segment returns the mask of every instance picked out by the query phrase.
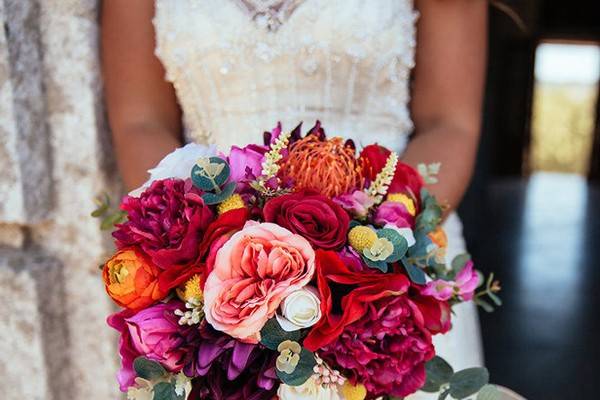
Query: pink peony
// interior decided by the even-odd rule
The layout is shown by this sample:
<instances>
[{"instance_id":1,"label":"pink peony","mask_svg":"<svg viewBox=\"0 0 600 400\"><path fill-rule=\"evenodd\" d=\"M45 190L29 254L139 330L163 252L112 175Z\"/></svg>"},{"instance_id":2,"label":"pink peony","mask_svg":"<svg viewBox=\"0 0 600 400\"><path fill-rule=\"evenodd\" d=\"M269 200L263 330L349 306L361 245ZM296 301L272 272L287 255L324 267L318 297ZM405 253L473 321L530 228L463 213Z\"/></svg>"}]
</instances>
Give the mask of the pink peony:
<instances>
[{"instance_id":1,"label":"pink peony","mask_svg":"<svg viewBox=\"0 0 600 400\"><path fill-rule=\"evenodd\" d=\"M193 186L190 180L185 181L178 179L155 180L139 197L126 196L121 204L121 208L128 213L128 219L125 223L118 225L117 229L113 234L118 248L137 245L146 253L159 268L164 269L180 264L188 264L196 262L199 254L199 247L204 231L213 218L213 213L204 203L201 197L202 192Z\"/></svg>"},{"instance_id":2,"label":"pink peony","mask_svg":"<svg viewBox=\"0 0 600 400\"><path fill-rule=\"evenodd\" d=\"M477 273L474 269L474 265L472 261L468 261L463 268L457 275L454 281L447 281L439 279L429 282L421 293L424 295L431 296L438 300L445 301L449 300L454 295L460 296L463 301L469 301L473 298L475 289L479 286L479 277Z\"/></svg>"},{"instance_id":3,"label":"pink peony","mask_svg":"<svg viewBox=\"0 0 600 400\"><path fill-rule=\"evenodd\" d=\"M204 308L206 319L214 328L242 341L250 343L258 343L260 339L260 331L269 318L274 316L282 300L289 294L303 287L311 280L315 270L315 253L306 239L272 223L257 223L252 221L247 223L243 229L235 234L217 251L213 270L208 276L204 290Z\"/></svg>"},{"instance_id":4,"label":"pink peony","mask_svg":"<svg viewBox=\"0 0 600 400\"><path fill-rule=\"evenodd\" d=\"M107 321L110 326L120 332L119 351L121 355L122 365L118 375L121 390L125 391L134 383L135 373L133 369L133 361L139 356L143 356L151 360L158 362L171 372L179 372L188 361L186 357L192 354L193 349L188 348L190 344L197 343L197 333L195 327L183 326L178 325L178 318L173 312L178 309L186 310L184 304L179 301L173 300L167 303L160 303L135 313L127 310L109 316Z\"/></svg>"},{"instance_id":5,"label":"pink peony","mask_svg":"<svg viewBox=\"0 0 600 400\"><path fill-rule=\"evenodd\" d=\"M389 224L393 225L399 228L411 228L414 223L414 218L402 203L391 201L384 201L377 209L374 220L375 223L382 226Z\"/></svg>"},{"instance_id":6,"label":"pink peony","mask_svg":"<svg viewBox=\"0 0 600 400\"><path fill-rule=\"evenodd\" d=\"M262 163L264 158L264 154L268 151L267 147L254 144L250 144L242 148L232 145L228 159L231 170L230 180L232 181L241 182L247 179L253 179L261 175L262 167Z\"/></svg>"},{"instance_id":7,"label":"pink peony","mask_svg":"<svg viewBox=\"0 0 600 400\"><path fill-rule=\"evenodd\" d=\"M404 397L415 392L425 384L425 363L435 355L430 332L426 326L425 318L420 308L405 295L384 297L367 304L367 311L359 320L347 326L339 337L320 351L320 356L335 368L340 368L353 384L359 382L365 385L368 392L368 398L374 398L384 395Z\"/></svg>"},{"instance_id":8,"label":"pink peony","mask_svg":"<svg viewBox=\"0 0 600 400\"><path fill-rule=\"evenodd\" d=\"M340 205L340 206L353 215L359 218L365 218L367 215L369 210L375 203L374 199L362 190L357 190L352 193L345 194L334 198L333 201Z\"/></svg>"}]
</instances>

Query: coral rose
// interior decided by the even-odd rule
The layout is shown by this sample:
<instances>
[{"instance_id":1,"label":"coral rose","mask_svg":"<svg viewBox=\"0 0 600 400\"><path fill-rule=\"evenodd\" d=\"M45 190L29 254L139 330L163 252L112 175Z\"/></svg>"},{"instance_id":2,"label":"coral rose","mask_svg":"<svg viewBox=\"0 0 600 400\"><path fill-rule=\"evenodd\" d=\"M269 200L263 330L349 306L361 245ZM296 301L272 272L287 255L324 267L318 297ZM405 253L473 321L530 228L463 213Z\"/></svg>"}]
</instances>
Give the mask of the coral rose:
<instances>
[{"instance_id":1,"label":"coral rose","mask_svg":"<svg viewBox=\"0 0 600 400\"><path fill-rule=\"evenodd\" d=\"M273 198L266 203L263 212L266 221L275 223L305 238L315 247L330 250L338 249L345 244L350 218L343 208L330 199L322 195L308 192L301 192L288 194Z\"/></svg>"},{"instance_id":2,"label":"coral rose","mask_svg":"<svg viewBox=\"0 0 600 400\"><path fill-rule=\"evenodd\" d=\"M258 343L260 339L260 331L269 318L274 316L282 300L291 293L303 287L311 280L315 270L315 254L308 241L299 235L294 234L288 230L272 223L258 223L250 221L241 231L234 234L217 252L213 270L208 277L204 288L205 298L204 309L207 321L216 329L247 343Z\"/></svg>"},{"instance_id":3,"label":"coral rose","mask_svg":"<svg viewBox=\"0 0 600 400\"><path fill-rule=\"evenodd\" d=\"M121 207L128 215L128 219L125 223L118 225L113 235L119 248L135 245L139 245L158 267L162 269L167 269L175 265L191 264L196 262L199 254L199 244L202 240L204 231L213 218L213 213L205 204L201 197L202 192L193 186L190 180L185 181L178 179L155 180L138 198L129 196L124 198Z\"/></svg>"},{"instance_id":4,"label":"coral rose","mask_svg":"<svg viewBox=\"0 0 600 400\"><path fill-rule=\"evenodd\" d=\"M103 278L108 295L120 306L133 310L138 310L146 307L165 297L167 293L159 289L158 280L160 270L154 265L139 251L133 248L127 248L118 252L110 259L106 263L103 268Z\"/></svg>"}]
</instances>

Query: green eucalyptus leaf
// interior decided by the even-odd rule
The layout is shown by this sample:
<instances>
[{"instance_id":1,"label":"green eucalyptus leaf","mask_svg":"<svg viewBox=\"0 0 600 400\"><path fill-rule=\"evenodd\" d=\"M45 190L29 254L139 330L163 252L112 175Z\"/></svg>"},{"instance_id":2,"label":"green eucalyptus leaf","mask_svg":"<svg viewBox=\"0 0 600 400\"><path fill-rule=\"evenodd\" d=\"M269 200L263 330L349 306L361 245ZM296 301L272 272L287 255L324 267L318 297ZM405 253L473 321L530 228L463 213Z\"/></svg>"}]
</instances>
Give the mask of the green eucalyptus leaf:
<instances>
[{"instance_id":1,"label":"green eucalyptus leaf","mask_svg":"<svg viewBox=\"0 0 600 400\"><path fill-rule=\"evenodd\" d=\"M449 396L450 392L450 390L446 390L441 393L440 394L438 398L438 400L444 400Z\"/></svg>"},{"instance_id":2,"label":"green eucalyptus leaf","mask_svg":"<svg viewBox=\"0 0 600 400\"><path fill-rule=\"evenodd\" d=\"M150 360L144 357L137 357L134 361L133 366L136 373L138 377L148 380L153 380L158 379L162 377L167 374L167 372L162 365L155 361Z\"/></svg>"},{"instance_id":3,"label":"green eucalyptus leaf","mask_svg":"<svg viewBox=\"0 0 600 400\"><path fill-rule=\"evenodd\" d=\"M153 400L183 400L185 399L184 395L179 396L176 392L174 383L164 382L160 382L155 385L153 389L154 393Z\"/></svg>"},{"instance_id":4,"label":"green eucalyptus leaf","mask_svg":"<svg viewBox=\"0 0 600 400\"><path fill-rule=\"evenodd\" d=\"M314 354L308 350L302 347L300 354L300 359L294 370L291 374L276 369L276 373L279 378L286 384L292 386L297 386L301 385L306 382L314 372L313 369L316 364L316 360Z\"/></svg>"},{"instance_id":5,"label":"green eucalyptus leaf","mask_svg":"<svg viewBox=\"0 0 600 400\"><path fill-rule=\"evenodd\" d=\"M452 367L442 358L437 355L425 364L426 378L425 386L424 386L419 390L426 392L434 393L439 391L441 386L447 384L450 380L454 372Z\"/></svg>"},{"instance_id":6,"label":"green eucalyptus leaf","mask_svg":"<svg viewBox=\"0 0 600 400\"><path fill-rule=\"evenodd\" d=\"M229 182L222 190L220 193L203 193L202 198L207 205L213 205L218 204L224 201L232 195L236 187L236 182Z\"/></svg>"},{"instance_id":7,"label":"green eucalyptus leaf","mask_svg":"<svg viewBox=\"0 0 600 400\"><path fill-rule=\"evenodd\" d=\"M415 257L426 256L428 253L428 247L432 244L432 240L430 239L428 235L422 232L416 231L414 235L415 237L415 244L408 249L408 255L411 257Z\"/></svg>"},{"instance_id":8,"label":"green eucalyptus leaf","mask_svg":"<svg viewBox=\"0 0 600 400\"><path fill-rule=\"evenodd\" d=\"M479 306L487 312L490 313L494 311L494 307L486 301L480 298L476 298L475 300L474 298L474 303Z\"/></svg>"},{"instance_id":9,"label":"green eucalyptus leaf","mask_svg":"<svg viewBox=\"0 0 600 400\"><path fill-rule=\"evenodd\" d=\"M391 263L398 262L406 253L408 249L408 243L406 239L401 235L395 229L384 228L377 231L378 237L387 239L393 244L394 248L393 253L384 261L387 263Z\"/></svg>"},{"instance_id":10,"label":"green eucalyptus leaf","mask_svg":"<svg viewBox=\"0 0 600 400\"><path fill-rule=\"evenodd\" d=\"M388 265L386 261L381 260L377 261L371 260L363 255L362 260L366 263L368 267L380 270L381 272L386 273L388 272Z\"/></svg>"},{"instance_id":11,"label":"green eucalyptus leaf","mask_svg":"<svg viewBox=\"0 0 600 400\"><path fill-rule=\"evenodd\" d=\"M499 296L498 296L494 293L490 291L488 291L487 294L489 297L498 307L502 305L502 301Z\"/></svg>"},{"instance_id":12,"label":"green eucalyptus leaf","mask_svg":"<svg viewBox=\"0 0 600 400\"><path fill-rule=\"evenodd\" d=\"M264 326L261 331L261 344L268 348L272 350L276 350L280 343L286 340L289 340L297 342L301 340L302 335L300 330L290 332L283 330L276 319L277 318L270 318Z\"/></svg>"},{"instance_id":13,"label":"green eucalyptus leaf","mask_svg":"<svg viewBox=\"0 0 600 400\"><path fill-rule=\"evenodd\" d=\"M426 275L424 271L420 268L412 264L407 258L403 258L402 263L408 275L412 282L416 284L422 285L426 284Z\"/></svg>"},{"instance_id":14,"label":"green eucalyptus leaf","mask_svg":"<svg viewBox=\"0 0 600 400\"><path fill-rule=\"evenodd\" d=\"M489 382L489 373L486 368L478 367L461 370L455 373L450 380L450 393L454 399L463 399L476 393Z\"/></svg>"},{"instance_id":15,"label":"green eucalyptus leaf","mask_svg":"<svg viewBox=\"0 0 600 400\"><path fill-rule=\"evenodd\" d=\"M490 384L486 384L488 385L483 386L477 395L476 400L501 400L504 398L502 394L500 392L495 385Z\"/></svg>"},{"instance_id":16,"label":"green eucalyptus leaf","mask_svg":"<svg viewBox=\"0 0 600 400\"><path fill-rule=\"evenodd\" d=\"M224 159L217 157L201 158L193 167L191 173L191 177L194 185L204 191L219 191L219 188L226 183L230 175L230 168L228 163Z\"/></svg>"}]
</instances>

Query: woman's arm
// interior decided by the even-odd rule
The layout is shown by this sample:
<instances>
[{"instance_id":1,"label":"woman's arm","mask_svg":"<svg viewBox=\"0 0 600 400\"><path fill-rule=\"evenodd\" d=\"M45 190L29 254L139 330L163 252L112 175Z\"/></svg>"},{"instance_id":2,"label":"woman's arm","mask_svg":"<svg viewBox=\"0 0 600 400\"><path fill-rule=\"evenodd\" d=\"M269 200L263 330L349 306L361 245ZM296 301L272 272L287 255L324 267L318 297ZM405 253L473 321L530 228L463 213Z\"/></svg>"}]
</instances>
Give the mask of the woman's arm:
<instances>
[{"instance_id":1,"label":"woman's arm","mask_svg":"<svg viewBox=\"0 0 600 400\"><path fill-rule=\"evenodd\" d=\"M419 13L417 48L413 90L412 113L415 126L415 135L408 148L403 160L410 164L441 162L440 183L433 185L430 189L442 203L447 203L452 209L458 206L472 175L480 133L482 99L485 77L487 41L487 0L416 0Z\"/></svg>"},{"instance_id":2,"label":"woman's arm","mask_svg":"<svg viewBox=\"0 0 600 400\"><path fill-rule=\"evenodd\" d=\"M154 13L154 1L144 0L103 0L101 24L102 32L102 62L107 108L117 160L124 182L128 189L136 188L147 179L147 170L153 166L168 153L181 144L181 115L172 85L165 81L163 67L154 54L155 38L152 20Z\"/></svg>"}]
</instances>

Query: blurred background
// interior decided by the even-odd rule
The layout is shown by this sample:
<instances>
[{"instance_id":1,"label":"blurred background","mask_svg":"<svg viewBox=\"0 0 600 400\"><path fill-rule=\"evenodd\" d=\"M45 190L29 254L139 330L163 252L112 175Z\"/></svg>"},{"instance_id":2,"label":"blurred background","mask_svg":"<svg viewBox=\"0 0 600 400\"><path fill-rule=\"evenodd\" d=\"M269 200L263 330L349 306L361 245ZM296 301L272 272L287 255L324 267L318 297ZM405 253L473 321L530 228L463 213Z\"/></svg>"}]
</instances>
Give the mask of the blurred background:
<instances>
[{"instance_id":1,"label":"blurred background","mask_svg":"<svg viewBox=\"0 0 600 400\"><path fill-rule=\"evenodd\" d=\"M490 48L483 134L475 177L460 210L470 250L481 269L495 272L503 284L504 306L490 315L480 310L487 366L495 382L511 388L530 399L590 399L598 397L594 384L596 377L595 362L600 359L600 313L600 146L598 83L600 72L600 4L596 1L503 1L510 9L490 11Z\"/></svg>"},{"instance_id":2,"label":"blurred background","mask_svg":"<svg viewBox=\"0 0 600 400\"><path fill-rule=\"evenodd\" d=\"M486 360L494 382L511 388L530 399L594 399L597 369L594 362L600 359L600 318L597 310L600 303L600 144L598 93L600 69L600 7L597 0L550 1L546 0L504 1L491 8L489 69L482 140L474 180L460 210L471 252L482 270L496 272L503 285L504 306L491 315L481 312ZM117 199L119 190L105 118L98 61L98 0L0 0L0 165L0 383L6 399L75 399L98 400L119 397L114 375L117 365L116 338L103 321L113 308L103 290L98 267L112 246L90 215L93 197L105 192Z\"/></svg>"}]
</instances>

